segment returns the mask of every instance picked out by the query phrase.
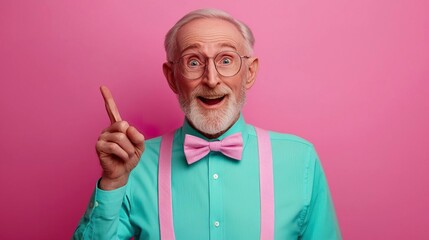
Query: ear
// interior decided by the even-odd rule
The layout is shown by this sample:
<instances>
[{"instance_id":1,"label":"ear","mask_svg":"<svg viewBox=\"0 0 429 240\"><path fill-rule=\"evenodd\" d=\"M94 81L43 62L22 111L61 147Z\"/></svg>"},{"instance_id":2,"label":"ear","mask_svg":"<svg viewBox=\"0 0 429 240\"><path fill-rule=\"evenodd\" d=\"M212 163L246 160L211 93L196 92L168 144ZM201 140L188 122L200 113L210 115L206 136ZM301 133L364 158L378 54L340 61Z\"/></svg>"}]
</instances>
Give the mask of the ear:
<instances>
[{"instance_id":1,"label":"ear","mask_svg":"<svg viewBox=\"0 0 429 240\"><path fill-rule=\"evenodd\" d=\"M175 81L174 75L174 71L173 67L171 63L165 62L163 65L163 72L166 79L169 85L169 86L173 92L177 94L178 92L177 87Z\"/></svg>"},{"instance_id":2,"label":"ear","mask_svg":"<svg viewBox=\"0 0 429 240\"><path fill-rule=\"evenodd\" d=\"M259 66L259 62L258 58L254 57L248 59L249 62L247 66L247 71L246 88L247 90L251 88L255 82Z\"/></svg>"}]
</instances>

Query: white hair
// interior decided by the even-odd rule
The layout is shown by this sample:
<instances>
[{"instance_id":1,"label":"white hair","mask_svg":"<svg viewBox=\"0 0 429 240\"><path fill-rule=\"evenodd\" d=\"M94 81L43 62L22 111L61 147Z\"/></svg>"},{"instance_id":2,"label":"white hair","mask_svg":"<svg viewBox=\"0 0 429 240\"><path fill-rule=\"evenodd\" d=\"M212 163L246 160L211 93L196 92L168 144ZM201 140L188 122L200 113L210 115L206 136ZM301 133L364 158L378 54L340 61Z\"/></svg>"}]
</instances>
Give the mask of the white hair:
<instances>
[{"instance_id":1,"label":"white hair","mask_svg":"<svg viewBox=\"0 0 429 240\"><path fill-rule=\"evenodd\" d=\"M239 30L245 41L245 50L248 52L245 54L252 55L253 53L253 48L255 40L253 34L251 30L247 25L240 21L234 18L229 14L221 10L215 9L200 9L191 12L187 14L183 17L170 29L166 35L164 43L165 51L166 51L167 61L173 61L177 50L177 45L176 36L179 29L186 24L194 20L204 18L208 19L212 18L217 19L221 19L231 23Z\"/></svg>"}]
</instances>

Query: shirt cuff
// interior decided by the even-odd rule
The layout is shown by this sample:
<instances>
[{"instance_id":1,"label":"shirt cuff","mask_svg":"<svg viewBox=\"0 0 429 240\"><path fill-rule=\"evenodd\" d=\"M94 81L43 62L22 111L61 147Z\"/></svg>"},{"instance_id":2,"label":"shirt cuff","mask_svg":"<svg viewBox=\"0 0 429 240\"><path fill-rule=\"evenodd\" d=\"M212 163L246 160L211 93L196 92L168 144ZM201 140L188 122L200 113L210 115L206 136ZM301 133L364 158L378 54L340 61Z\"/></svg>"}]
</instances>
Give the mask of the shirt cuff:
<instances>
[{"instance_id":1,"label":"shirt cuff","mask_svg":"<svg viewBox=\"0 0 429 240\"><path fill-rule=\"evenodd\" d=\"M110 218L118 216L125 196L127 185L125 185L117 189L113 190L106 191L98 188L98 183L97 183L93 205L94 213L99 216L105 218Z\"/></svg>"}]
</instances>

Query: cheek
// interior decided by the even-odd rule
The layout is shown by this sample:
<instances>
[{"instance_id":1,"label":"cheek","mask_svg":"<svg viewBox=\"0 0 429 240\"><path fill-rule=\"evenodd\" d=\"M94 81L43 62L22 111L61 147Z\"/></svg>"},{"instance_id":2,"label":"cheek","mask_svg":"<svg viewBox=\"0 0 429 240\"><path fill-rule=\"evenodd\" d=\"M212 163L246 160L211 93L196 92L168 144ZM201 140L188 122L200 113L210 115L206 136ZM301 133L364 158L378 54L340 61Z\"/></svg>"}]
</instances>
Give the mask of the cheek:
<instances>
[{"instance_id":1,"label":"cheek","mask_svg":"<svg viewBox=\"0 0 429 240\"><path fill-rule=\"evenodd\" d=\"M246 85L245 79L243 75L239 75L235 80L231 82L228 86L233 92L235 96L235 97L239 97L241 95L243 87L245 90L245 83Z\"/></svg>"},{"instance_id":2,"label":"cheek","mask_svg":"<svg viewBox=\"0 0 429 240\"><path fill-rule=\"evenodd\" d=\"M177 82L177 87L180 95L187 97L190 96L195 88L194 84L188 82L182 81L184 80L179 80L178 84Z\"/></svg>"}]
</instances>

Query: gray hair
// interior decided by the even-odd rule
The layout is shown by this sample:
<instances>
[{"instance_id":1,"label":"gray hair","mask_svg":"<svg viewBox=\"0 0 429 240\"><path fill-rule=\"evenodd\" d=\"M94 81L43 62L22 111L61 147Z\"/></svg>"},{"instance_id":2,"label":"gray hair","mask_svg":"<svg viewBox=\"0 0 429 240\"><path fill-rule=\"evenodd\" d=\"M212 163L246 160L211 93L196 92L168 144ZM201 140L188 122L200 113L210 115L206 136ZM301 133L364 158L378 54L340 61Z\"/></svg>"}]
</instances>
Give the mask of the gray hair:
<instances>
[{"instance_id":1,"label":"gray hair","mask_svg":"<svg viewBox=\"0 0 429 240\"><path fill-rule=\"evenodd\" d=\"M166 51L167 61L174 61L175 54L177 50L177 43L176 38L178 30L183 26L191 21L204 18L208 19L212 18L224 20L233 24L239 30L243 37L245 41L245 50L248 52L245 54L252 55L253 53L253 48L255 40L253 34L251 30L247 25L240 21L234 18L229 14L221 10L215 9L201 9L190 12L183 17L170 29L166 35L164 43L165 51Z\"/></svg>"}]
</instances>

